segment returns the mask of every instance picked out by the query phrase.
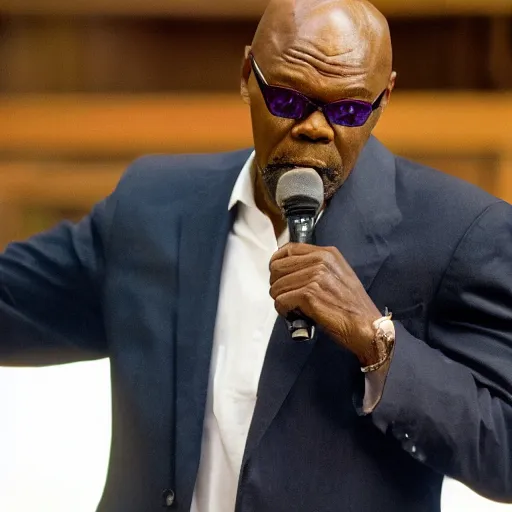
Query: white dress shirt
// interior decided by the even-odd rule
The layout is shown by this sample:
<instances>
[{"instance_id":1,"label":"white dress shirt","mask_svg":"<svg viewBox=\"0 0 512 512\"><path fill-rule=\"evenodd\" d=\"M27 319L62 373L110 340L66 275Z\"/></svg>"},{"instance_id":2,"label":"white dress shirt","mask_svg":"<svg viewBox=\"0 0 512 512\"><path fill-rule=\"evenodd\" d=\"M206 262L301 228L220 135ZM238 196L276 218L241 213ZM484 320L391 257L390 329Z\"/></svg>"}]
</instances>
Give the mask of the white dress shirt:
<instances>
[{"instance_id":1,"label":"white dress shirt","mask_svg":"<svg viewBox=\"0 0 512 512\"><path fill-rule=\"evenodd\" d=\"M236 183L228 207L230 211L238 204L237 218L229 235L225 252L212 354L207 404L205 415L200 466L192 503L191 512L234 512L238 482L245 445L255 406L258 385L268 344L277 316L273 301L269 294L270 284L269 262L274 253L290 240L288 229L276 240L272 221L256 207L251 171L254 160L254 152L243 168Z\"/></svg>"}]
</instances>

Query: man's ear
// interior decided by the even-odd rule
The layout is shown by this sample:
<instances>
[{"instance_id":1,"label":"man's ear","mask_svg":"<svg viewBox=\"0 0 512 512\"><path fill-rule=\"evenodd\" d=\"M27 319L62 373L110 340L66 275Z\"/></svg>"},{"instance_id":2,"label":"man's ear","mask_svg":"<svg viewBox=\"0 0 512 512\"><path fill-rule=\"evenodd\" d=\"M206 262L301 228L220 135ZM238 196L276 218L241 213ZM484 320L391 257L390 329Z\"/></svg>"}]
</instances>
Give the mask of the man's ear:
<instances>
[{"instance_id":1,"label":"man's ear","mask_svg":"<svg viewBox=\"0 0 512 512\"><path fill-rule=\"evenodd\" d=\"M391 95L395 87L397 78L397 73L393 71L391 74L390 78L388 83L387 92L381 104L382 108L383 111L387 106L389 104Z\"/></svg>"},{"instance_id":2,"label":"man's ear","mask_svg":"<svg viewBox=\"0 0 512 512\"><path fill-rule=\"evenodd\" d=\"M243 58L241 73L241 92L242 100L248 105L250 105L250 97L248 87L249 78L251 73L251 65L249 55L251 50L251 46L246 46L245 49L244 60Z\"/></svg>"}]
</instances>

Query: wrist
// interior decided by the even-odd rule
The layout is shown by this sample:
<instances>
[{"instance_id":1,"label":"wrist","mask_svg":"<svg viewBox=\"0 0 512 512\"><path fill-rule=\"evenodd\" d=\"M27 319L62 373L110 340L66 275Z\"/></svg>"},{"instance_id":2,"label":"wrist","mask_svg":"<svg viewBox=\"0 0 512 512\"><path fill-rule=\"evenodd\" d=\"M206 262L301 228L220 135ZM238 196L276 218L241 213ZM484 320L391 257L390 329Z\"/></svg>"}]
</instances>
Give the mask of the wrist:
<instances>
[{"instance_id":1,"label":"wrist","mask_svg":"<svg viewBox=\"0 0 512 512\"><path fill-rule=\"evenodd\" d=\"M380 360L380 355L374 343L375 331L373 325L375 318L367 322L366 322L364 326L359 329L359 344L360 349L356 355L362 368L376 363Z\"/></svg>"},{"instance_id":2,"label":"wrist","mask_svg":"<svg viewBox=\"0 0 512 512\"><path fill-rule=\"evenodd\" d=\"M381 355L374 343L376 331L373 324L382 317L382 314L376 306L372 302L370 307L365 308L366 312L363 318L361 318L356 332L352 339L356 342L357 351L355 353L360 363L361 367L369 366L378 362Z\"/></svg>"},{"instance_id":3,"label":"wrist","mask_svg":"<svg viewBox=\"0 0 512 512\"><path fill-rule=\"evenodd\" d=\"M391 358L395 342L395 329L392 320L392 314L386 310L386 316L379 318L372 323L373 337L371 342L371 346L368 350L369 357L365 357L362 361L360 358L361 367L363 373L367 373L376 371L388 364Z\"/></svg>"}]
</instances>

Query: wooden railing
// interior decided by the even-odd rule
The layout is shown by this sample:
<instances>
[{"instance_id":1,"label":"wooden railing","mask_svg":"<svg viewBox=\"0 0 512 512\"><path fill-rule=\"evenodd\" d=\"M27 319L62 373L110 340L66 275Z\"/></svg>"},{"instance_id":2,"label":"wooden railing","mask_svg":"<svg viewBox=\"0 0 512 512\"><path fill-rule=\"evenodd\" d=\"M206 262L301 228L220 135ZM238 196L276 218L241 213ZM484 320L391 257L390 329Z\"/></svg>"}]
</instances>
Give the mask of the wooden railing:
<instances>
[{"instance_id":1,"label":"wooden railing","mask_svg":"<svg viewBox=\"0 0 512 512\"><path fill-rule=\"evenodd\" d=\"M215 151L251 145L251 128L248 108L236 94L175 95L164 96L45 95L41 96L21 95L0 97L0 153L27 155L103 155L139 153L159 151L177 152ZM512 118L512 93L483 94L427 92L396 92L375 133L395 150L404 152L451 153L475 155L485 152L503 152L511 149L510 125Z\"/></svg>"},{"instance_id":2,"label":"wooden railing","mask_svg":"<svg viewBox=\"0 0 512 512\"><path fill-rule=\"evenodd\" d=\"M113 189L123 170L132 159L144 153L211 152L251 146L251 127L248 109L236 95L160 96L46 96L0 96L0 203L1 207L0 244L31 233L35 228L23 228L23 214L30 209L55 210L57 218L63 212L84 212ZM512 120L512 93L493 94L425 93L395 93L375 133L394 152L411 157L473 182L512 203L512 138L509 133Z\"/></svg>"},{"instance_id":3,"label":"wooden railing","mask_svg":"<svg viewBox=\"0 0 512 512\"><path fill-rule=\"evenodd\" d=\"M231 17L242 18L255 18L260 16L269 0L246 0L242 1L228 0L76 0L72 2L65 0L0 0L0 12L15 14L51 14L96 15L111 14L131 16L156 16L204 17L227 18ZM410 16L476 14L484 15L511 14L512 10L510 0L373 0L374 4L388 15Z\"/></svg>"}]
</instances>

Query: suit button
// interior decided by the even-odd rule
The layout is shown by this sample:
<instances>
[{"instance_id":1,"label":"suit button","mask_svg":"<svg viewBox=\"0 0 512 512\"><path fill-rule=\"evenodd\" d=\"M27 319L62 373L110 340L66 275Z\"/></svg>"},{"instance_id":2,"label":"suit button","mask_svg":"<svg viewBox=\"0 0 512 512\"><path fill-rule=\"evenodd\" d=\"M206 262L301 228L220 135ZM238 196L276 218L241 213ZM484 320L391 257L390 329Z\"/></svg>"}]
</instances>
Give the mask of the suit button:
<instances>
[{"instance_id":1,"label":"suit button","mask_svg":"<svg viewBox=\"0 0 512 512\"><path fill-rule=\"evenodd\" d=\"M174 507L173 506L175 502L175 494L173 490L168 489L163 492L164 506L168 508Z\"/></svg>"}]
</instances>

